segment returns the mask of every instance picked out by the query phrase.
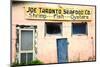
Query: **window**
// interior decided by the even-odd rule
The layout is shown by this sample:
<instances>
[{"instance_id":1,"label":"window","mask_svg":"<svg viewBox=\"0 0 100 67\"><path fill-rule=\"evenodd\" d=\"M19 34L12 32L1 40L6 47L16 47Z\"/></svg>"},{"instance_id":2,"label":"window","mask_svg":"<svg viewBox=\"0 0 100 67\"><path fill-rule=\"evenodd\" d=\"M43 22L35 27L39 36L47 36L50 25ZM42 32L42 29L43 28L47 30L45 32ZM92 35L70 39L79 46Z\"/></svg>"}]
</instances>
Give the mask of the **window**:
<instances>
[{"instance_id":1,"label":"window","mask_svg":"<svg viewBox=\"0 0 100 67\"><path fill-rule=\"evenodd\" d=\"M61 26L62 28L62 23L45 23L46 27L46 34L61 34L62 30Z\"/></svg>"},{"instance_id":2,"label":"window","mask_svg":"<svg viewBox=\"0 0 100 67\"><path fill-rule=\"evenodd\" d=\"M35 30L33 29L19 29L19 37L20 35L19 40L19 63L21 63L26 64L32 61L33 60L35 60L35 56L34 43L34 38Z\"/></svg>"},{"instance_id":3,"label":"window","mask_svg":"<svg viewBox=\"0 0 100 67\"><path fill-rule=\"evenodd\" d=\"M72 34L87 34L87 23L72 23Z\"/></svg>"},{"instance_id":4,"label":"window","mask_svg":"<svg viewBox=\"0 0 100 67\"><path fill-rule=\"evenodd\" d=\"M31 53L21 53L21 63L22 63L26 64L31 62L33 59L33 54Z\"/></svg>"},{"instance_id":5,"label":"window","mask_svg":"<svg viewBox=\"0 0 100 67\"><path fill-rule=\"evenodd\" d=\"M22 30L21 33L21 50L32 50L33 48L33 31L31 30Z\"/></svg>"}]
</instances>

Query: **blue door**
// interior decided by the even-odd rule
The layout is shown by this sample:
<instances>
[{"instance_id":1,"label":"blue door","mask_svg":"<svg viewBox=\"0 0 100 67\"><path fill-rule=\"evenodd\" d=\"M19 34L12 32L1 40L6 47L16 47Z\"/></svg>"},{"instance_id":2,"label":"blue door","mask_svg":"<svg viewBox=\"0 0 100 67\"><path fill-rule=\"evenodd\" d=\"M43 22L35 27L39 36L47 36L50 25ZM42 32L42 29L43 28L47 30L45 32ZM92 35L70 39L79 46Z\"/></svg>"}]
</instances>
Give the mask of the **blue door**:
<instances>
[{"instance_id":1,"label":"blue door","mask_svg":"<svg viewBox=\"0 0 100 67\"><path fill-rule=\"evenodd\" d=\"M62 39L57 39L57 53L58 59L58 63L66 63L68 60L68 45L67 38L60 38Z\"/></svg>"}]
</instances>

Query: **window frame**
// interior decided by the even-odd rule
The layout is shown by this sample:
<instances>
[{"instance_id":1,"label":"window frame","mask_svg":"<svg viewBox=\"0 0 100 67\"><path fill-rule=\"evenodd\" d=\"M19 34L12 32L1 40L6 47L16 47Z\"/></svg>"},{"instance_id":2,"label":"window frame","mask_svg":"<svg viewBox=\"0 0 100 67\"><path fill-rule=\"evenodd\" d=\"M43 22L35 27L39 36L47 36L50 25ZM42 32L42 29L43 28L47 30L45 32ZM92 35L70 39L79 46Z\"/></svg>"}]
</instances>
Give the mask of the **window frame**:
<instances>
[{"instance_id":1,"label":"window frame","mask_svg":"<svg viewBox=\"0 0 100 67\"><path fill-rule=\"evenodd\" d=\"M19 32L19 47L18 60L20 64L21 62L21 53L27 53L25 54L32 53L33 55L32 59L33 58L32 60L35 60L36 59L35 46L35 41L34 43L35 39L35 29L22 29L20 27ZM31 30L33 33L33 49L31 50L21 50L21 32L22 30L26 31L30 31ZM25 62L27 62L26 60ZM27 58L26 59L27 61Z\"/></svg>"},{"instance_id":2,"label":"window frame","mask_svg":"<svg viewBox=\"0 0 100 67\"><path fill-rule=\"evenodd\" d=\"M71 29L72 27L71 31L72 29L71 34L72 35L78 35L76 36L88 35L88 23L86 22L72 22L71 25L72 23L71 27L72 25ZM73 32L73 24L81 24L84 23L86 24L86 32L85 33L81 33L75 34Z\"/></svg>"},{"instance_id":3,"label":"window frame","mask_svg":"<svg viewBox=\"0 0 100 67\"><path fill-rule=\"evenodd\" d=\"M45 36L51 35L50 36L55 35L58 36L56 35L61 36L62 36L63 32L63 23L61 22L45 22ZM56 34L48 34L47 32L47 28L46 24L50 24L48 23L55 24L62 24L60 26L61 32L58 34L54 33Z\"/></svg>"}]
</instances>

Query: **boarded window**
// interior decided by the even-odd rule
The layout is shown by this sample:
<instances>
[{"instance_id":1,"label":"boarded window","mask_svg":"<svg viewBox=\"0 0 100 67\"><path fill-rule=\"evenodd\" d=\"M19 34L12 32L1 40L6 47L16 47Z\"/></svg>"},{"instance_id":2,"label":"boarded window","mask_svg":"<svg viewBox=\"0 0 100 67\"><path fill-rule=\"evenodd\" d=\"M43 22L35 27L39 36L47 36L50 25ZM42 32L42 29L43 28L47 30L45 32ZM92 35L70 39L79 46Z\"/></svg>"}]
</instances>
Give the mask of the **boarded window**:
<instances>
[{"instance_id":1,"label":"boarded window","mask_svg":"<svg viewBox=\"0 0 100 67\"><path fill-rule=\"evenodd\" d=\"M72 23L72 34L87 34L87 23Z\"/></svg>"}]
</instances>

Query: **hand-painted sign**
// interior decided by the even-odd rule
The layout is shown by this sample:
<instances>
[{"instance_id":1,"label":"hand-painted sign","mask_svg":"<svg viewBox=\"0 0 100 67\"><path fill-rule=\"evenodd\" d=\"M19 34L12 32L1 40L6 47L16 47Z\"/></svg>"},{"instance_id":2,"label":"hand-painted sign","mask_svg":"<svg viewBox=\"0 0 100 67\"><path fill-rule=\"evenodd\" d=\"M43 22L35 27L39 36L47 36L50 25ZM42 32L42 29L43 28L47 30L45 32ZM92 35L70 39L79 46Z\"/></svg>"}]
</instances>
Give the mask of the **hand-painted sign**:
<instances>
[{"instance_id":1,"label":"hand-painted sign","mask_svg":"<svg viewBox=\"0 0 100 67\"><path fill-rule=\"evenodd\" d=\"M72 7L68 7L62 8L64 7L52 8L44 7L40 7L26 6L25 9L25 15L26 19L41 19L54 20L90 20L91 18L91 10L84 8L85 9L79 8L80 9L74 8L74 6Z\"/></svg>"}]
</instances>

